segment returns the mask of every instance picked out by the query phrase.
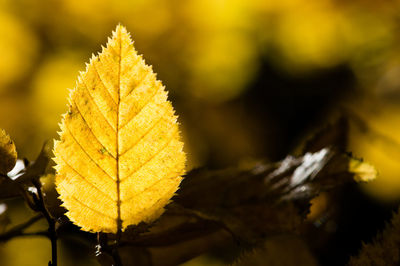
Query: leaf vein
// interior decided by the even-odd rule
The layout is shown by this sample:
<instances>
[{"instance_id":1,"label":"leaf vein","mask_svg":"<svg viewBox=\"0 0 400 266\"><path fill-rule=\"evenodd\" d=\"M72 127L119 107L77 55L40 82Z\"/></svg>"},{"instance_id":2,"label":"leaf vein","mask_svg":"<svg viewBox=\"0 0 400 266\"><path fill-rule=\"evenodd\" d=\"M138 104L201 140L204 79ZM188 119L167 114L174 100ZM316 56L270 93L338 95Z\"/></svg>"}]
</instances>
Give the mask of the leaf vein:
<instances>
[{"instance_id":1,"label":"leaf vein","mask_svg":"<svg viewBox=\"0 0 400 266\"><path fill-rule=\"evenodd\" d=\"M124 203L128 202L134 198L140 195L148 190L152 188L161 182L162 180L170 178L171 177L163 177L165 178L161 178L149 186L147 187L143 190L139 192L125 200L124 199ZM176 171L171 171L171 173L173 173ZM170 174L166 175L167 176L171 175Z\"/></svg>"},{"instance_id":2,"label":"leaf vein","mask_svg":"<svg viewBox=\"0 0 400 266\"><path fill-rule=\"evenodd\" d=\"M100 74L96 66L96 60L91 61L93 62L94 71L97 75L100 81L105 89L105 90L115 105L117 105L117 101L116 103L112 96L108 88L100 75ZM99 60L100 62L100 57Z\"/></svg>"},{"instance_id":3,"label":"leaf vein","mask_svg":"<svg viewBox=\"0 0 400 266\"><path fill-rule=\"evenodd\" d=\"M129 96L131 93L143 83L145 79L150 73L146 71L145 73L135 85L136 86L132 86L132 89L127 93L125 97ZM140 56L139 59L132 65L136 65L139 60L140 60ZM132 68L128 71L132 70L133 66Z\"/></svg>"},{"instance_id":4,"label":"leaf vein","mask_svg":"<svg viewBox=\"0 0 400 266\"><path fill-rule=\"evenodd\" d=\"M148 163L152 160L164 150L165 150L165 148L169 146L169 145L175 138L178 132L178 130L176 130L172 135L172 137L167 141L165 145L161 148L136 169L129 174L125 178L120 181L121 183L125 180L133 175L141 169Z\"/></svg>"},{"instance_id":5,"label":"leaf vein","mask_svg":"<svg viewBox=\"0 0 400 266\"><path fill-rule=\"evenodd\" d=\"M113 201L115 201L112 197L101 190L93 184L88 180L79 172L75 169L68 163L67 162L64 158L60 156L61 160L71 169L80 177L90 185L102 194L108 198Z\"/></svg>"},{"instance_id":6,"label":"leaf vein","mask_svg":"<svg viewBox=\"0 0 400 266\"><path fill-rule=\"evenodd\" d=\"M176 188L172 188L161 195L159 196L158 200L157 200L152 204L145 209L140 211L139 213L138 211L138 215L142 215L145 211L150 209L160 202L161 200L165 198L165 196L171 193L171 191L175 189ZM164 208L163 206L162 208Z\"/></svg>"},{"instance_id":7,"label":"leaf vein","mask_svg":"<svg viewBox=\"0 0 400 266\"><path fill-rule=\"evenodd\" d=\"M119 127L119 130L121 130L131 121L144 110L144 109L153 99L157 94L159 90L160 89L156 89L155 92L149 99L140 109L140 110L137 111L136 114L134 114L131 118L127 120L127 122L123 124L123 125Z\"/></svg>"},{"instance_id":8,"label":"leaf vein","mask_svg":"<svg viewBox=\"0 0 400 266\"><path fill-rule=\"evenodd\" d=\"M112 176L107 173L92 157L82 146L77 140L68 127L66 127L71 136L75 143L77 143L80 148L88 157L106 176L114 182L116 181L112 178Z\"/></svg>"},{"instance_id":9,"label":"leaf vein","mask_svg":"<svg viewBox=\"0 0 400 266\"><path fill-rule=\"evenodd\" d=\"M89 206L74 196L69 192L67 193L70 194L72 198L80 204L89 209L101 215L111 219L115 219L109 215L104 213ZM65 190L65 187L64 188Z\"/></svg>"},{"instance_id":10,"label":"leaf vein","mask_svg":"<svg viewBox=\"0 0 400 266\"><path fill-rule=\"evenodd\" d=\"M94 105L98 110L99 112L103 117L111 128L115 131L115 126L111 125L111 124L102 112L99 106L98 106L90 92L88 87L85 81L83 80L82 82L85 87L85 89L89 95L90 98Z\"/></svg>"},{"instance_id":11,"label":"leaf vein","mask_svg":"<svg viewBox=\"0 0 400 266\"><path fill-rule=\"evenodd\" d=\"M99 138L95 135L93 130L92 129L89 125L79 108L75 100L73 100L74 103L77 109L79 114L82 118L82 119L86 125L86 126L95 138L104 149L114 158L115 158L102 143Z\"/></svg>"},{"instance_id":12,"label":"leaf vein","mask_svg":"<svg viewBox=\"0 0 400 266\"><path fill-rule=\"evenodd\" d=\"M135 147L144 137L148 135L148 133L152 130L163 120L164 116L163 114L144 134L141 134L143 135L121 154L119 155L121 156L125 154L127 152Z\"/></svg>"}]
</instances>

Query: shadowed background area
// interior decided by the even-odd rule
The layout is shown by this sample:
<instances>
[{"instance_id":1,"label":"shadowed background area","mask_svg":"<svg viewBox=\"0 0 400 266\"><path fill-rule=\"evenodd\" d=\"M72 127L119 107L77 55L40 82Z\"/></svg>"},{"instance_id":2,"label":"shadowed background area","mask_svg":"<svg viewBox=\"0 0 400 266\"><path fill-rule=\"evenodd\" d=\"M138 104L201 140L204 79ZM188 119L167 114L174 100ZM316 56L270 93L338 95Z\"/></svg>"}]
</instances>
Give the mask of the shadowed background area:
<instances>
[{"instance_id":1,"label":"shadowed background area","mask_svg":"<svg viewBox=\"0 0 400 266\"><path fill-rule=\"evenodd\" d=\"M320 198L315 211L322 213L333 204L340 215L333 219L327 234L331 244L313 250L323 265L341 265L361 247L361 240L368 241L381 229L400 197L400 22L398 1L382 1L360 0L353 1L333 0L312 1L298 0L267 1L261 0L191 0L187 1L165 0L106 1L50 0L2 0L0 4L0 128L5 129L16 143L20 158L35 159L44 141L56 137L61 114L66 112L68 89L73 89L79 71L83 71L92 53L97 53L118 22L124 25L132 35L137 50L153 68L169 92L169 97L177 111L189 159L188 169L201 166L213 168L250 164L258 159L278 160L295 151L300 142L312 135L313 131L342 116L348 120L347 150L375 165L381 176L370 184L343 189L339 200ZM23 265L28 260L34 265L46 265L50 252L46 239L15 239L0 245L0 265ZM92 250L71 237L60 244L61 265L96 265ZM14 211L11 217L14 224L24 217L25 207L18 201L9 203ZM189 264L219 263L212 257L205 257Z\"/></svg>"}]
</instances>

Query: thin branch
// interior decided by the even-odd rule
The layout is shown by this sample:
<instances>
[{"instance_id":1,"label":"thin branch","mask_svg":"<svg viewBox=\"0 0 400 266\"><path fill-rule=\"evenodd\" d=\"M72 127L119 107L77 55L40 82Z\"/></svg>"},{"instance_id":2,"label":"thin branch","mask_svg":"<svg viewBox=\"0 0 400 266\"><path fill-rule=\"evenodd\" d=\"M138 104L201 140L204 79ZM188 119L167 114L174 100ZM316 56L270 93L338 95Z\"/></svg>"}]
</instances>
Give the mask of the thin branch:
<instances>
[{"instance_id":1,"label":"thin branch","mask_svg":"<svg viewBox=\"0 0 400 266\"><path fill-rule=\"evenodd\" d=\"M44 217L40 214L39 214L35 216L34 216L27 221L23 223L18 225L6 232L2 234L0 234L0 242L4 242L9 240L10 239L15 237L27 235L29 233L24 233L23 231Z\"/></svg>"},{"instance_id":2,"label":"thin branch","mask_svg":"<svg viewBox=\"0 0 400 266\"><path fill-rule=\"evenodd\" d=\"M20 235L22 237L29 237L36 236L47 237L48 239L49 235L47 231L39 231L37 232L25 232Z\"/></svg>"},{"instance_id":3,"label":"thin branch","mask_svg":"<svg viewBox=\"0 0 400 266\"><path fill-rule=\"evenodd\" d=\"M39 181L34 179L32 181L37 190L37 195L34 194L34 201L39 212L40 211L47 220L49 226L48 231L48 236L51 242L52 252L52 260L47 264L50 266L57 266L57 242L56 223L55 219L51 217L51 216L45 205L44 200L43 194L41 189L41 185Z\"/></svg>"}]
</instances>

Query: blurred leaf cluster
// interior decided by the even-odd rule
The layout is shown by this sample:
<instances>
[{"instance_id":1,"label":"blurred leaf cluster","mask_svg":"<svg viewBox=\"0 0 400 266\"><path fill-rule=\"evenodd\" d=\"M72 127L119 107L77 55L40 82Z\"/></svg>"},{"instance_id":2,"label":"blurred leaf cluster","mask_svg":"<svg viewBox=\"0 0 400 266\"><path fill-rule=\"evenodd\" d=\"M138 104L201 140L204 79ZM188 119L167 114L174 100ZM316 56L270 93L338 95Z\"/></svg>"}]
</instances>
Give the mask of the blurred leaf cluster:
<instances>
[{"instance_id":1,"label":"blurred leaf cluster","mask_svg":"<svg viewBox=\"0 0 400 266\"><path fill-rule=\"evenodd\" d=\"M39 2L30 0L4 1L0 5L1 34L0 47L4 52L0 65L1 125L10 132L21 147L21 155L34 157L43 140L54 136L61 113L65 111L67 88L73 88L78 71L84 69L82 63L119 21L127 26L133 34L138 49L155 68L157 72L184 110L195 112L187 106L209 105L221 103L240 97L255 81L260 73L261 62L266 60L279 70L295 75L305 75L342 64L349 64L361 81L376 82L379 75L398 64L399 51L397 3L392 1L376 2L363 0L349 2L334 0L315 1L287 0L275 2L255 0L247 1L207 0L173 1L160 0L142 1L107 1L47 0ZM254 151L254 144L241 140L235 150ZM193 163L204 159L196 144L191 144L193 150ZM238 139L255 135L246 131L239 134ZM216 120L212 112L207 120ZM207 143L214 135L202 139ZM222 133L215 132L203 134L217 135ZM253 122L246 122L250 128Z\"/></svg>"}]
</instances>

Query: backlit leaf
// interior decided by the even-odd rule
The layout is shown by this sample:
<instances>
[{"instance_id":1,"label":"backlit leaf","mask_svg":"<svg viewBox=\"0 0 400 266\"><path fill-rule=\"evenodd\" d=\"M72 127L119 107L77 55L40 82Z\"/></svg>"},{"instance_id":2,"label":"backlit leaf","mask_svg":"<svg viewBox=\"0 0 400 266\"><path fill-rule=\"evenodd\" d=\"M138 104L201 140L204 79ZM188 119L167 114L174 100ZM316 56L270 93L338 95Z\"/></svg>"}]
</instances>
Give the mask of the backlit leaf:
<instances>
[{"instance_id":1,"label":"backlit leaf","mask_svg":"<svg viewBox=\"0 0 400 266\"><path fill-rule=\"evenodd\" d=\"M17 159L17 155L16 148L14 143L9 136L4 130L0 130L0 174L6 175L9 171L13 170L12 169L15 165Z\"/></svg>"},{"instance_id":2,"label":"backlit leaf","mask_svg":"<svg viewBox=\"0 0 400 266\"><path fill-rule=\"evenodd\" d=\"M167 99L167 92L152 70L136 52L130 37L125 28L118 25L107 45L98 56L93 56L85 71L79 75L77 84L69 98L69 110L62 118L60 140L55 142L54 150L57 174L56 179L56 186L64 205L68 211L66 215L84 230L95 232L110 232L114 233L141 222L151 222L161 215L165 206L178 188L184 172L186 157L182 150L183 146L178 128L177 121L172 105Z\"/></svg>"},{"instance_id":3,"label":"backlit leaf","mask_svg":"<svg viewBox=\"0 0 400 266\"><path fill-rule=\"evenodd\" d=\"M354 180L358 182L368 182L373 180L377 178L378 173L376 168L371 164L367 162L357 159L352 158L349 162L349 171L353 173L354 175Z\"/></svg>"}]
</instances>

